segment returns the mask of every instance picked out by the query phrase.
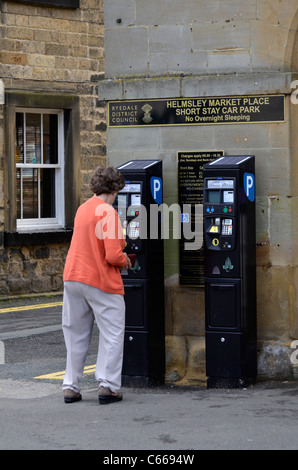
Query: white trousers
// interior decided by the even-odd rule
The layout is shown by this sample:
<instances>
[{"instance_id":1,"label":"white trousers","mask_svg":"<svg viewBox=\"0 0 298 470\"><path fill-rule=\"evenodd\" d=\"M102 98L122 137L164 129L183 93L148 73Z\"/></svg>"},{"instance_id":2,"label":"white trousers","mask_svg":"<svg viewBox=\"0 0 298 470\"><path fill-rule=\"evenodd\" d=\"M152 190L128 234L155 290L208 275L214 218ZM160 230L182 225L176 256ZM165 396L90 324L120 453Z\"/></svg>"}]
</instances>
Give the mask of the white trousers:
<instances>
[{"instance_id":1,"label":"white trousers","mask_svg":"<svg viewBox=\"0 0 298 470\"><path fill-rule=\"evenodd\" d=\"M62 325L67 353L66 370L62 389L71 389L76 392L80 392L80 380L83 374L86 359L90 344L93 326L95 318L99 331L99 342L95 376L100 386L108 387L113 392L117 392L121 386L121 380L125 323L125 309L124 296L120 294L113 294L104 292L94 287L79 282L68 281L64 282L64 293L62 319Z\"/></svg>"}]
</instances>

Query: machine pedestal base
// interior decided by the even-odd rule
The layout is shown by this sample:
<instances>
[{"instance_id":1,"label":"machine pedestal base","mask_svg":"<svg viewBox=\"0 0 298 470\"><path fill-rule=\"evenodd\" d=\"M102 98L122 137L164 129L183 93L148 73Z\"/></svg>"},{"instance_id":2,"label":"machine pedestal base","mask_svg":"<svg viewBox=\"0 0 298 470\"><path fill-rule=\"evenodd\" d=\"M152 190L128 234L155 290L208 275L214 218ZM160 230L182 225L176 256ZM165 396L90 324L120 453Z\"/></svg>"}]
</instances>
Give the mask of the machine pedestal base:
<instances>
[{"instance_id":1,"label":"machine pedestal base","mask_svg":"<svg viewBox=\"0 0 298 470\"><path fill-rule=\"evenodd\" d=\"M136 376L122 375L122 385L125 387L147 388L154 387L164 385L164 377L159 378L155 378L142 376Z\"/></svg>"},{"instance_id":2,"label":"machine pedestal base","mask_svg":"<svg viewBox=\"0 0 298 470\"><path fill-rule=\"evenodd\" d=\"M242 378L244 379L236 378L232 378L214 377L210 377L208 378L207 379L207 388L234 388L232 389L239 388L247 388L247 387L256 383L256 379L254 377L250 378Z\"/></svg>"}]
</instances>

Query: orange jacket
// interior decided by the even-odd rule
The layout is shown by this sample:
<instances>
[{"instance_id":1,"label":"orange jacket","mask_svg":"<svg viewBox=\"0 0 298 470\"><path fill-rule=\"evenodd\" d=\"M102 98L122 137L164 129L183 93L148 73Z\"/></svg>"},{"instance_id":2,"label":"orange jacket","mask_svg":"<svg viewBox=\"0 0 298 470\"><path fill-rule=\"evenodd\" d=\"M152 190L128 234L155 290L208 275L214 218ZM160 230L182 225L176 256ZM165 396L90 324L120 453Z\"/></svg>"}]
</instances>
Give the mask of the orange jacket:
<instances>
[{"instance_id":1,"label":"orange jacket","mask_svg":"<svg viewBox=\"0 0 298 470\"><path fill-rule=\"evenodd\" d=\"M125 241L119 217L116 211L111 206L95 196L93 196L79 207L75 217L74 229L70 247L67 255L63 277L63 281L78 281L95 287L109 293L124 294L124 290L123 283L119 268L126 266L126 257L123 252Z\"/></svg>"}]
</instances>

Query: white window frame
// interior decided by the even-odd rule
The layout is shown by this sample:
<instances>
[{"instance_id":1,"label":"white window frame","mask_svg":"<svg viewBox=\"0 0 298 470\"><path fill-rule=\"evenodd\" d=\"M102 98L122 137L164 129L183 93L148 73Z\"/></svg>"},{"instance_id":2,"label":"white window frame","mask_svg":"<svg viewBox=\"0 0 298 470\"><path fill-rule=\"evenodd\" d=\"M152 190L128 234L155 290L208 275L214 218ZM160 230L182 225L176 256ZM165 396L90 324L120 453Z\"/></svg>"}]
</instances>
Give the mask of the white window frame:
<instances>
[{"instance_id":1,"label":"white window frame","mask_svg":"<svg viewBox=\"0 0 298 470\"><path fill-rule=\"evenodd\" d=\"M24 142L24 163L16 163L16 169L21 168L35 169L40 168L48 168L55 169L55 209L56 217L52 218L43 218L39 216L38 218L24 219L23 218L17 219L17 231L20 232L45 231L55 230L64 228L65 224L65 218L64 183L64 115L63 111L58 109L24 108L16 108L15 113L33 113L41 115L44 114L57 114L58 118L58 164L43 164L43 133L41 128L41 163L26 163L26 142ZM40 215L40 200L37 207ZM21 211L23 204L21 195ZM26 135L25 128L24 130L24 140ZM38 184L38 194L40 187ZM26 122L24 118L24 123Z\"/></svg>"}]
</instances>

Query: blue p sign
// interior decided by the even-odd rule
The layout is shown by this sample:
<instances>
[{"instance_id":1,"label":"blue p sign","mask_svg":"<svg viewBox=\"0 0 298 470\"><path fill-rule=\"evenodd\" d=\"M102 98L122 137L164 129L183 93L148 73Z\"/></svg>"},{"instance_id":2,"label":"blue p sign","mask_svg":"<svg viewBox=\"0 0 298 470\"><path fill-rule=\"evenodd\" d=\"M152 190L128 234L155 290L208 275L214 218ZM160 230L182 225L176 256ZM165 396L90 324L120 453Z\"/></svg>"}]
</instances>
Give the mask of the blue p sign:
<instances>
[{"instance_id":1,"label":"blue p sign","mask_svg":"<svg viewBox=\"0 0 298 470\"><path fill-rule=\"evenodd\" d=\"M151 193L154 200L157 204L161 204L162 202L162 182L161 178L157 177L151 177L150 182Z\"/></svg>"},{"instance_id":2,"label":"blue p sign","mask_svg":"<svg viewBox=\"0 0 298 470\"><path fill-rule=\"evenodd\" d=\"M255 178L253 174L248 173L244 173L244 187L245 193L248 199L252 202L254 201L255 197Z\"/></svg>"}]
</instances>

